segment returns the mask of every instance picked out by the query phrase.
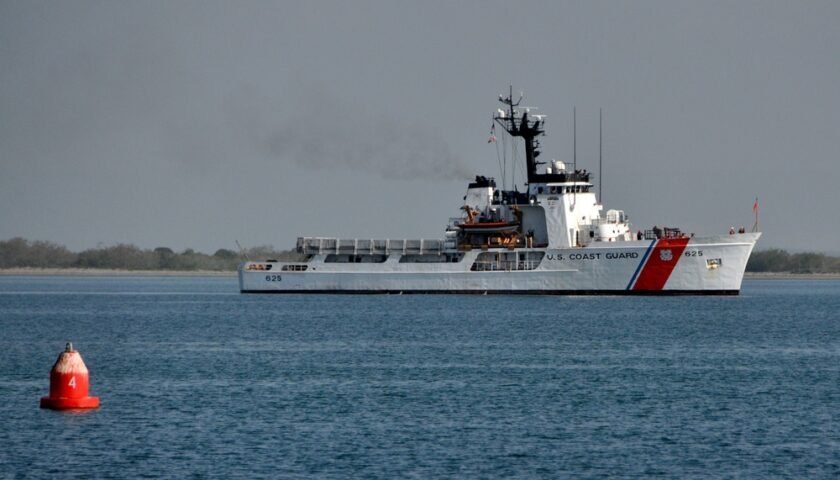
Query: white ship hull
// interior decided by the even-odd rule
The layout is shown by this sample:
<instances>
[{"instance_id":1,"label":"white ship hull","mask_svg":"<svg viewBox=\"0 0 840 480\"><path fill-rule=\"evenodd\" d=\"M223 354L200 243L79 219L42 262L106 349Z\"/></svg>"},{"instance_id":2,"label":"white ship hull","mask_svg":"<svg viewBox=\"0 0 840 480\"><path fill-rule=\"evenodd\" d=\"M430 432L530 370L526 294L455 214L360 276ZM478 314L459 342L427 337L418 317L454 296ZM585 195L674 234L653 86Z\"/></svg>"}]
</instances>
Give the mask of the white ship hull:
<instances>
[{"instance_id":1,"label":"white ship hull","mask_svg":"<svg viewBox=\"0 0 840 480\"><path fill-rule=\"evenodd\" d=\"M459 261L444 263L401 263L402 253L392 252L380 263L347 263L327 261L328 254L321 253L313 256L306 262L244 262L239 269L240 290L244 293L364 293L561 294L639 294L704 294L735 295L739 293L747 261L760 233L746 233L734 235L597 243L583 248L531 248L471 250L463 252ZM474 266L480 254L512 254L541 254L539 261L527 265L499 263L497 268L491 263L483 263L480 270Z\"/></svg>"}]
</instances>

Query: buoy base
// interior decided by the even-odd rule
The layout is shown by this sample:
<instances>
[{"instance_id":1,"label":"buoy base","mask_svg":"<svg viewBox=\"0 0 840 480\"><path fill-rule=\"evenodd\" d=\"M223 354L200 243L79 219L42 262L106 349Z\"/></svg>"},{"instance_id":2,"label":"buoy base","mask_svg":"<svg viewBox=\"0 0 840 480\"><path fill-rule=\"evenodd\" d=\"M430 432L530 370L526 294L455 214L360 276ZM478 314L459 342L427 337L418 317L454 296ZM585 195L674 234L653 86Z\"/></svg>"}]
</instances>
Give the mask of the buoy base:
<instances>
[{"instance_id":1,"label":"buoy base","mask_svg":"<svg viewBox=\"0 0 840 480\"><path fill-rule=\"evenodd\" d=\"M100 402L99 397L89 397L75 398L60 397L56 398L46 397L42 397L40 401L40 408L44 408L56 410L83 409L87 409L98 408Z\"/></svg>"}]
</instances>

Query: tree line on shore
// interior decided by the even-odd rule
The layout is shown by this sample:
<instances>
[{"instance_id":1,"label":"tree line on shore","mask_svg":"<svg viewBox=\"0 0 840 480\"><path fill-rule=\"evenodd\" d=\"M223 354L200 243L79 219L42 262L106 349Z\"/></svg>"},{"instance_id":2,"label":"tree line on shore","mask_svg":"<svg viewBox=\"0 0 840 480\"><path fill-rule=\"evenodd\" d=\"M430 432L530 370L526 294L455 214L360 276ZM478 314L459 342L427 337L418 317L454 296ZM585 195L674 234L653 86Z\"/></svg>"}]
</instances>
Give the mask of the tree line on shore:
<instances>
[{"instance_id":1,"label":"tree line on shore","mask_svg":"<svg viewBox=\"0 0 840 480\"><path fill-rule=\"evenodd\" d=\"M148 270L192 271L202 270L213 271L235 271L242 259L293 259L296 254L292 251L280 251L268 246L260 246L237 252L227 249L219 249L211 255L188 249L178 253L165 246L149 250L125 243L73 252L61 245L46 241L30 241L19 237L0 242L0 269L19 268L72 268L95 269ZM790 253L780 248L752 252L746 268L747 272L758 272L836 274L840 273L840 258L818 253Z\"/></svg>"},{"instance_id":2,"label":"tree line on shore","mask_svg":"<svg viewBox=\"0 0 840 480\"><path fill-rule=\"evenodd\" d=\"M750 272L798 273L807 274L840 274L840 257L835 257L820 253L808 252L792 254L782 249L767 249L769 250L754 251L749 259L746 270Z\"/></svg>"},{"instance_id":3,"label":"tree line on shore","mask_svg":"<svg viewBox=\"0 0 840 480\"><path fill-rule=\"evenodd\" d=\"M19 268L70 268L93 269L146 270L194 271L204 270L211 271L235 271L240 261L246 258L257 259L281 259L289 257L292 253L288 251L278 251L268 246L254 247L241 252L225 249L219 249L211 255L188 249L178 253L167 247L160 247L153 249L142 249L134 245L124 244L88 249L78 252L72 252L64 246L46 241L30 241L19 237L0 242L0 269Z\"/></svg>"}]
</instances>

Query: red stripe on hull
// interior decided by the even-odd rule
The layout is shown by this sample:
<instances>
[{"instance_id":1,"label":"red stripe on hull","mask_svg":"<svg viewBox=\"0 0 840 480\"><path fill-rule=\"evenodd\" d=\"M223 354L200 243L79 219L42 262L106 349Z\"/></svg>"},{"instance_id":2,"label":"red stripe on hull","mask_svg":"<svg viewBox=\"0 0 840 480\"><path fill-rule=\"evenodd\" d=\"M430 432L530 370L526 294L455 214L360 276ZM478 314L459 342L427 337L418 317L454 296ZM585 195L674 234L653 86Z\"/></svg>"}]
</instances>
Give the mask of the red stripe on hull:
<instances>
[{"instance_id":1,"label":"red stripe on hull","mask_svg":"<svg viewBox=\"0 0 840 480\"><path fill-rule=\"evenodd\" d=\"M661 290L666 283L683 253L690 239L688 238L678 238L674 239L662 239L658 240L653 252L651 253L632 290Z\"/></svg>"}]
</instances>

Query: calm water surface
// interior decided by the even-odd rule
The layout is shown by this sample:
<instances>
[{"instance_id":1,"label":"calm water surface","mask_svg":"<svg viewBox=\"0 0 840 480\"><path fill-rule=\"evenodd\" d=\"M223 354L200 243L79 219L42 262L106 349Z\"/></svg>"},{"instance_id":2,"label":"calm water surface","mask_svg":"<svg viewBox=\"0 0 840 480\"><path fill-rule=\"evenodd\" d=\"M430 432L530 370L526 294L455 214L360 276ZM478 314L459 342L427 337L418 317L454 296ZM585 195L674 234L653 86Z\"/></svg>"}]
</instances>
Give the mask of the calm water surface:
<instances>
[{"instance_id":1,"label":"calm water surface","mask_svg":"<svg viewBox=\"0 0 840 480\"><path fill-rule=\"evenodd\" d=\"M840 281L746 281L740 297L672 297L352 296L241 296L234 278L150 278L0 277L0 476L8 478L102 477L449 478L721 477L725 478L840 477ZM48 392L48 371L67 340L73 340L91 371L91 394L101 396L101 409L85 413L63 413L38 409L39 398Z\"/></svg>"}]
</instances>

